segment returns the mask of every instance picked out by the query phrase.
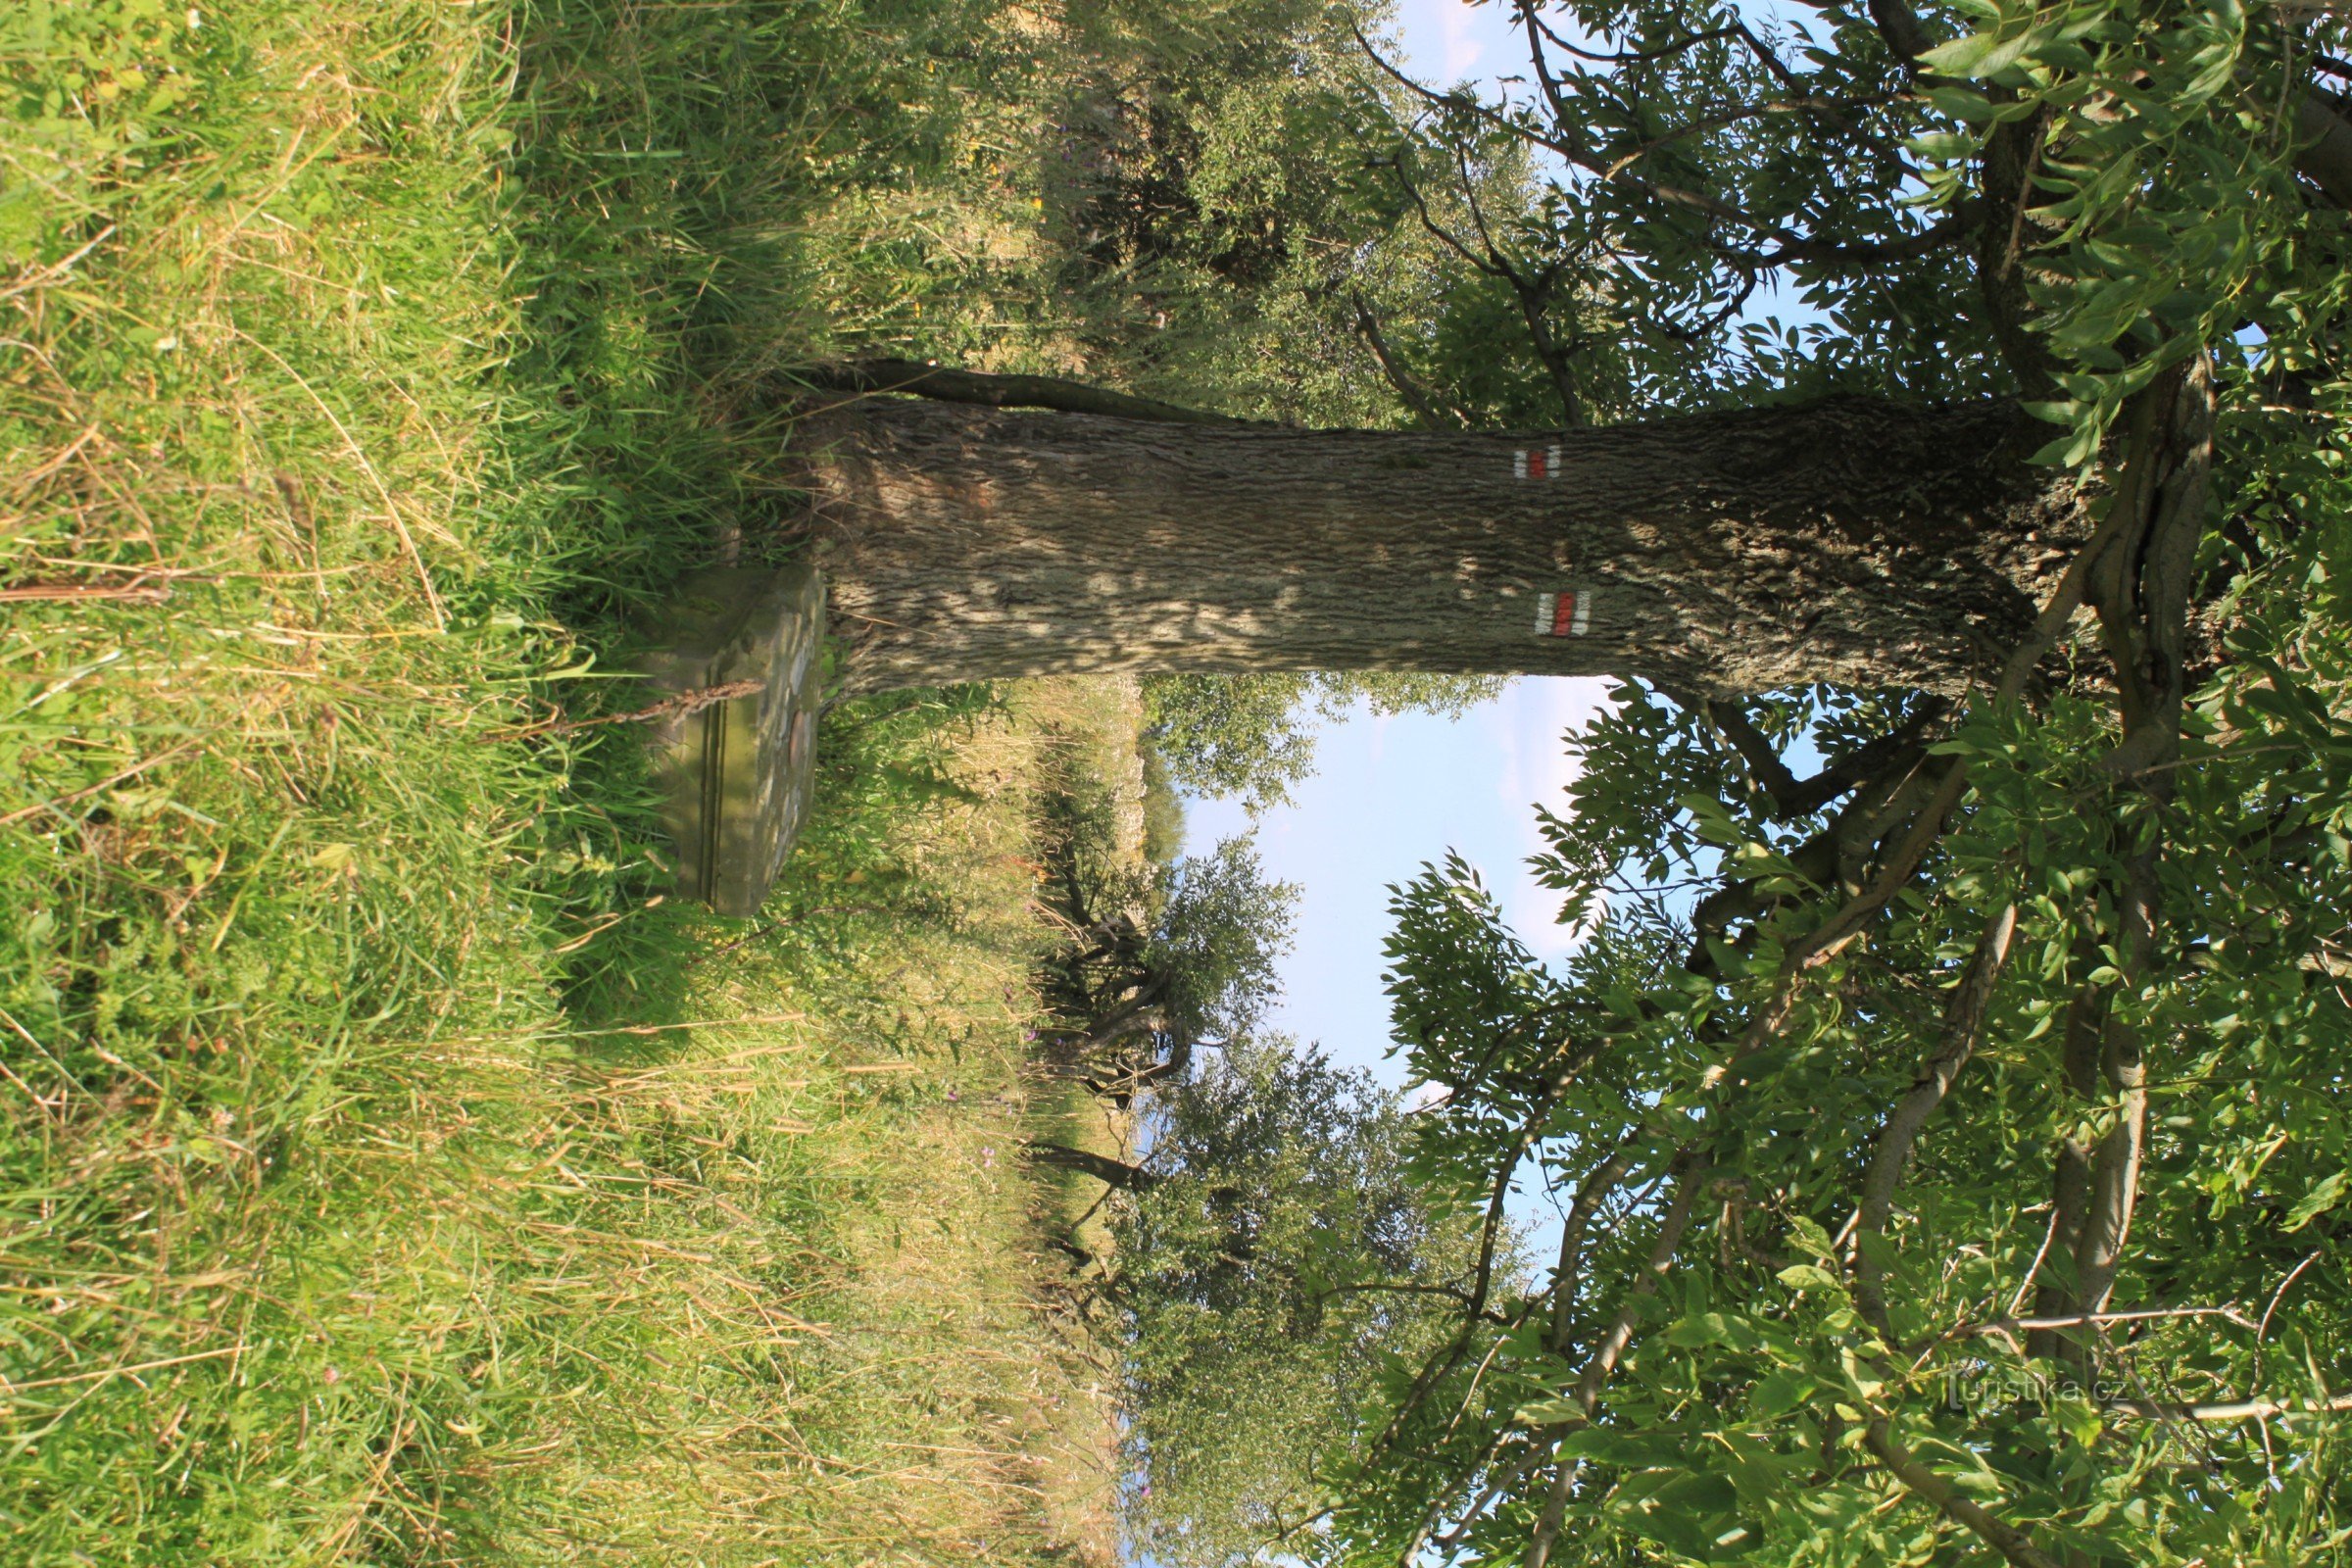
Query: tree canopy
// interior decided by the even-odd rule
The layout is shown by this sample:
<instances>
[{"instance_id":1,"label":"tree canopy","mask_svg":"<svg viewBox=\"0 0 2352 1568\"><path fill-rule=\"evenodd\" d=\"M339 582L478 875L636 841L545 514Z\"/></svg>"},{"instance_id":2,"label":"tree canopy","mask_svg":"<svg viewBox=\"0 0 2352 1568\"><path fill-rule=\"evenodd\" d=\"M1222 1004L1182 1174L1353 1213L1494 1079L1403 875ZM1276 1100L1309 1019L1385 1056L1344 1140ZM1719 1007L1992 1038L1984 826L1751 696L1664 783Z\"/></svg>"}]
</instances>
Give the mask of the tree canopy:
<instances>
[{"instance_id":1,"label":"tree canopy","mask_svg":"<svg viewBox=\"0 0 2352 1568\"><path fill-rule=\"evenodd\" d=\"M1278 987L1275 963L1290 946L1297 887L1266 879L1250 840L1233 837L1206 854L1133 872L1064 862L1061 908L1074 942L1052 961L1052 999L1066 1020L1061 1053L1102 1089L1126 1098L1143 1085L1188 1069L1196 1046L1224 1041L1253 1031Z\"/></svg>"},{"instance_id":2,"label":"tree canopy","mask_svg":"<svg viewBox=\"0 0 2352 1568\"><path fill-rule=\"evenodd\" d=\"M2331 1245L2352 1181L2342 1061L2352 1035L2352 654L2343 590L2352 493L2343 476L2346 203L2352 196L2342 23L2312 8L2107 0L1740 7L1513 2L1530 67L1502 102L1392 76L1417 111L1365 159L1388 175L1431 288L1464 271L1510 305L1477 345L1542 382L1568 424L1851 393L1918 400L2019 399L2049 427L2037 463L2079 476L2095 531L2052 546L2055 585L2037 619L1964 695L1810 687L1736 704L1629 683L1581 745L1585 766L1541 862L1584 943L1560 971L1537 963L1465 865L1438 865L1397 893L1391 986L1412 1070L1450 1093L1419 1125L1415 1167L1439 1185L1479 1174L1490 1239L1435 1349L1395 1364L1379 1428L1335 1485L1333 1512L1282 1549L1346 1561L2170 1564L2340 1560L2351 1532L2340 1453L2352 1301ZM1458 339L1428 318L1382 324L1380 365L1409 417L1478 424L1478 400L1446 392ZM1555 1259L1520 1277L1500 1243L1513 1181L1548 1189L1563 1215Z\"/></svg>"},{"instance_id":3,"label":"tree canopy","mask_svg":"<svg viewBox=\"0 0 2352 1568\"><path fill-rule=\"evenodd\" d=\"M1445 1189L1417 1179L1407 1167L1411 1116L1398 1097L1278 1035L1240 1035L1203 1058L1197 1071L1152 1098L1145 1181L1131 1185L1114 1226L1119 1248L1112 1297L1125 1318L1132 1498L1126 1512L1137 1548L1173 1568L1246 1561L1262 1543L1302 1527L1328 1502L1328 1487L1371 1436L1365 1421L1384 1358L1423 1353L1443 1339L1470 1238Z\"/></svg>"}]
</instances>

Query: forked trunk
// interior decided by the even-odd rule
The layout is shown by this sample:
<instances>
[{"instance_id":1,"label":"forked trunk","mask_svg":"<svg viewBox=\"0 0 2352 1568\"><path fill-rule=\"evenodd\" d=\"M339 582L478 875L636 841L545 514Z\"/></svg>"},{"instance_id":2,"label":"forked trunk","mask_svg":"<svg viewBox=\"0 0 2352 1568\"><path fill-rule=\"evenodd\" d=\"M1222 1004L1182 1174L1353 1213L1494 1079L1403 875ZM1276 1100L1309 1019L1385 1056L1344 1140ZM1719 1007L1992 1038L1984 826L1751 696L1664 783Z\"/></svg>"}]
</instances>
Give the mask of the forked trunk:
<instances>
[{"instance_id":1,"label":"forked trunk","mask_svg":"<svg viewBox=\"0 0 2352 1568\"><path fill-rule=\"evenodd\" d=\"M2023 461L2046 432L2007 403L1930 409L1845 399L1539 435L1494 436L1215 426L891 400L872 400L805 421L796 438L850 692L1074 671L1363 669L1635 675L1708 694L1738 694L1822 681L1959 690L1984 673L2021 633L2083 522L2072 483Z\"/></svg>"}]
</instances>

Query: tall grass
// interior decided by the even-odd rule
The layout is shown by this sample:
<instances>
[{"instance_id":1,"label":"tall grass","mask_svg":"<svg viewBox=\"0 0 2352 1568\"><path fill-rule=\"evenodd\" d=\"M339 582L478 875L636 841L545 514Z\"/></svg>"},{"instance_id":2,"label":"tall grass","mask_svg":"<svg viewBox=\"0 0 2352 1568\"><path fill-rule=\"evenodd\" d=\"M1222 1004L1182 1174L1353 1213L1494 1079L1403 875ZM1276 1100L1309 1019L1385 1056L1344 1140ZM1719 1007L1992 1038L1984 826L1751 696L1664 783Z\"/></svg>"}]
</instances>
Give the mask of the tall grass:
<instances>
[{"instance_id":1,"label":"tall grass","mask_svg":"<svg viewBox=\"0 0 2352 1568\"><path fill-rule=\"evenodd\" d=\"M636 749L612 729L511 740L520 720L610 705L631 614L714 550L776 548L780 500L761 477L784 429L746 394L760 370L850 338L958 350L1003 338L993 294L1025 201L1007 154L1028 49L996 8L954 0L547 1L532 6L392 0L21 0L0 12L0 1557L13 1563L1024 1562L1071 1549L1043 1524L1035 1453L1082 1428L1073 1356L1038 1310L1033 1201L1008 1153L1041 1109L1025 1078L1027 826L1041 711L962 697L866 705L828 723L818 824L760 929L725 928L668 901Z\"/></svg>"}]
</instances>

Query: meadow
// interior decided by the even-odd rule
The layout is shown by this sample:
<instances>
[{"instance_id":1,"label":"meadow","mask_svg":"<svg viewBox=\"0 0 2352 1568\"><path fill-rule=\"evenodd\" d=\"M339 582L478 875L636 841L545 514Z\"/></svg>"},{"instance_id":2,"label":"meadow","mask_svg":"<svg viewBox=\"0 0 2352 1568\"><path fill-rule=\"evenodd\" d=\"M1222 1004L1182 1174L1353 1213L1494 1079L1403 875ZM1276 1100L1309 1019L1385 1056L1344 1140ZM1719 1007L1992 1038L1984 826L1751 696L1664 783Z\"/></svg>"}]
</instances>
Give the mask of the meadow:
<instances>
[{"instance_id":1,"label":"meadow","mask_svg":"<svg viewBox=\"0 0 2352 1568\"><path fill-rule=\"evenodd\" d=\"M760 924L721 922L671 900L641 750L625 724L634 630L683 569L787 549L790 497L762 478L791 425L758 394L768 370L858 344L1010 363L1051 352L1013 330L1038 185L1017 148L1042 50L1022 14L952 0L760 0L755 3L24 0L0 18L0 1557L19 1564L1017 1563L1105 1559L1115 1454L1102 1360L1054 1248L1078 1195L1016 1157L1027 1137L1101 1138L1093 1106L1033 1062L1039 823L1136 765L1133 689L1072 684L871 699L827 713L814 824Z\"/></svg>"}]
</instances>

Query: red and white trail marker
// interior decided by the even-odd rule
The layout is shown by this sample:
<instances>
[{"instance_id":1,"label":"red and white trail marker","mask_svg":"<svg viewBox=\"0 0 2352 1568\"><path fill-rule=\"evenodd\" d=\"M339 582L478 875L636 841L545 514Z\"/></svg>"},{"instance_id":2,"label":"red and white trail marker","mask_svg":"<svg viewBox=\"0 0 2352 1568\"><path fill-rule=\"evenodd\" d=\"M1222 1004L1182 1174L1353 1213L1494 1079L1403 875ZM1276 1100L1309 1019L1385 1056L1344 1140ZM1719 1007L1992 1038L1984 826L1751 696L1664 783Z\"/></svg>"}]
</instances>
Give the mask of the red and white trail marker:
<instances>
[{"instance_id":1,"label":"red and white trail marker","mask_svg":"<svg viewBox=\"0 0 2352 1568\"><path fill-rule=\"evenodd\" d=\"M1555 637L1580 636L1588 634L1592 589L1581 589L1540 594L1537 601L1536 633L1540 636Z\"/></svg>"},{"instance_id":2,"label":"red and white trail marker","mask_svg":"<svg viewBox=\"0 0 2352 1568\"><path fill-rule=\"evenodd\" d=\"M1544 479L1557 477L1560 468L1561 449L1557 444L1544 448L1515 449L1513 457L1514 477L1520 479Z\"/></svg>"}]
</instances>

